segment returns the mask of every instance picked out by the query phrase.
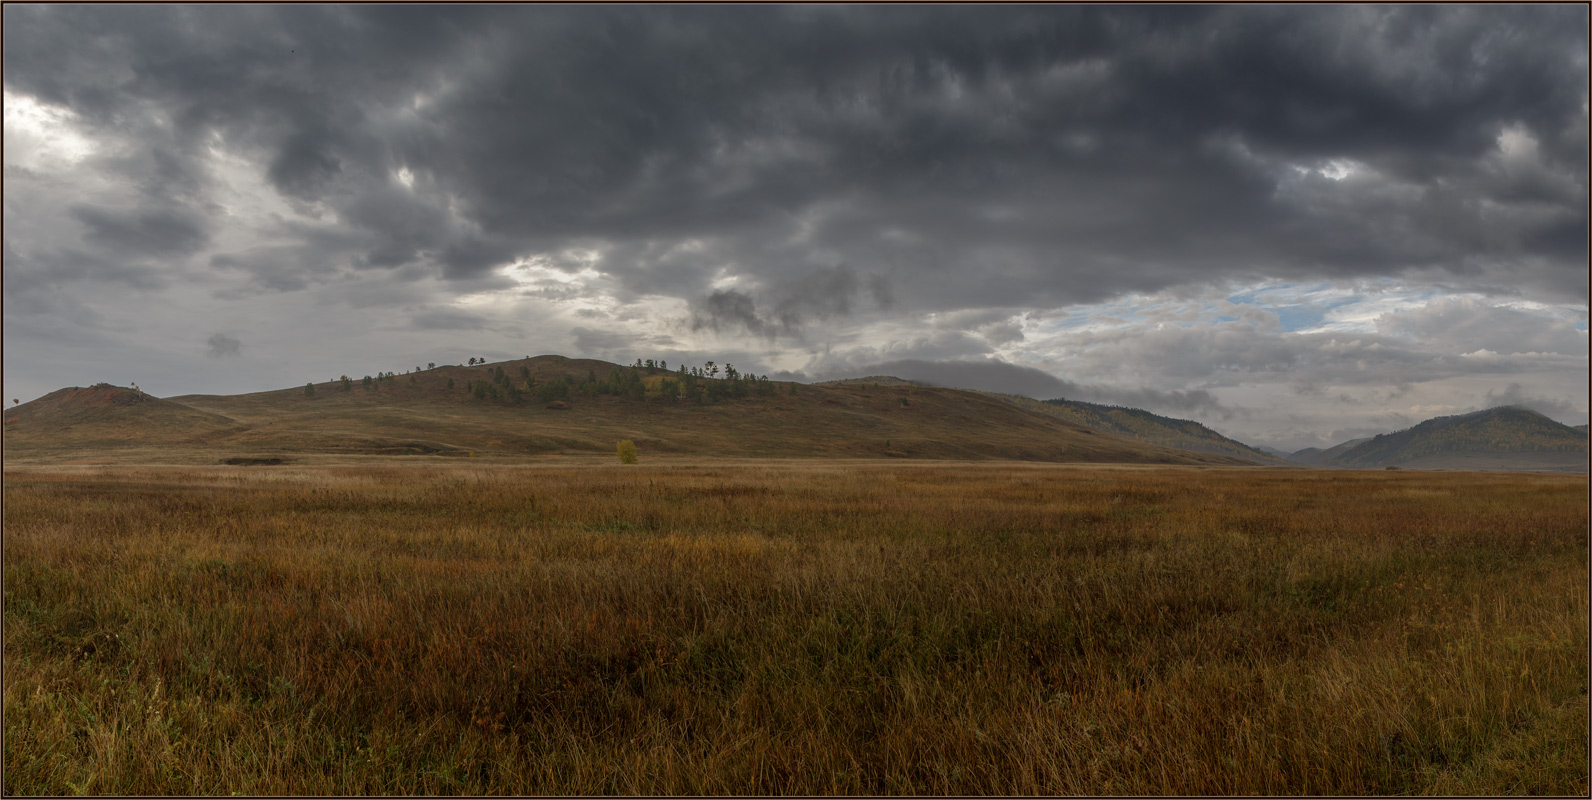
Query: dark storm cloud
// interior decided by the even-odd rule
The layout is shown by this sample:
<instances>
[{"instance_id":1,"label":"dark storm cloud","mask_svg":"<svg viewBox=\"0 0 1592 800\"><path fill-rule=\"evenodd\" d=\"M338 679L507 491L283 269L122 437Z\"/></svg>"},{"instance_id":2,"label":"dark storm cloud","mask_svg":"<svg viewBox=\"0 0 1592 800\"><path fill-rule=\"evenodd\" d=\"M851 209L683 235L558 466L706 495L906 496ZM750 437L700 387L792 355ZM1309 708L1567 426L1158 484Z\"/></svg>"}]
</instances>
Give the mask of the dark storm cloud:
<instances>
[{"instance_id":1,"label":"dark storm cloud","mask_svg":"<svg viewBox=\"0 0 1592 800\"><path fill-rule=\"evenodd\" d=\"M277 247L264 246L237 253L217 253L210 258L211 266L226 269L239 270L249 275L251 287L257 291L282 292L297 291L308 287L317 262L326 255L323 251L301 245Z\"/></svg>"},{"instance_id":2,"label":"dark storm cloud","mask_svg":"<svg viewBox=\"0 0 1592 800\"><path fill-rule=\"evenodd\" d=\"M107 285L152 290L164 287L168 282L160 269L147 263L75 248L42 252L18 253L7 240L5 250L5 292L7 296L29 297L37 291L56 288L81 281L89 281Z\"/></svg>"},{"instance_id":3,"label":"dark storm cloud","mask_svg":"<svg viewBox=\"0 0 1592 800\"><path fill-rule=\"evenodd\" d=\"M747 294L732 290L718 290L704 297L694 304L689 324L692 331L711 330L715 332L744 333L756 336L772 337L775 332L774 323L761 317L752 298Z\"/></svg>"},{"instance_id":4,"label":"dark storm cloud","mask_svg":"<svg viewBox=\"0 0 1592 800\"><path fill-rule=\"evenodd\" d=\"M313 199L322 196L327 187L341 176L342 168L327 137L301 131L287 139L271 162L267 173L272 183L282 192L300 199Z\"/></svg>"},{"instance_id":5,"label":"dark storm cloud","mask_svg":"<svg viewBox=\"0 0 1592 800\"><path fill-rule=\"evenodd\" d=\"M118 210L89 205L77 205L68 212L87 229L84 236L87 241L107 251L129 256L162 256L191 254L203 248L208 240L205 220L193 214L175 210Z\"/></svg>"},{"instance_id":6,"label":"dark storm cloud","mask_svg":"<svg viewBox=\"0 0 1592 800\"><path fill-rule=\"evenodd\" d=\"M240 340L220 333L211 335L207 341L207 355L212 358L229 357L237 357L241 355L242 344Z\"/></svg>"},{"instance_id":7,"label":"dark storm cloud","mask_svg":"<svg viewBox=\"0 0 1592 800\"><path fill-rule=\"evenodd\" d=\"M886 276L869 274L859 275L847 265L833 267L819 268L790 282L783 288L782 297L774 309L774 315L786 329L797 329L808 319L826 320L833 317L850 315L856 303L866 294L880 308L889 308L893 296Z\"/></svg>"},{"instance_id":8,"label":"dark storm cloud","mask_svg":"<svg viewBox=\"0 0 1592 800\"><path fill-rule=\"evenodd\" d=\"M878 308L888 309L892 302L892 293L887 277L869 274L860 276L847 265L814 269L789 280L784 280L768 293L778 298L766 313L758 311L756 300L750 294L732 289L712 291L694 302L688 324L692 331L741 332L773 340L778 335L799 335L807 321L849 316L865 296Z\"/></svg>"},{"instance_id":9,"label":"dark storm cloud","mask_svg":"<svg viewBox=\"0 0 1592 800\"><path fill-rule=\"evenodd\" d=\"M1389 275L1424 269L1467 284L1586 296L1586 10L1583 6L847 7L343 6L6 6L5 85L72 110L105 137L128 137L126 179L172 193L204 194L203 143L218 135L303 213L326 216L366 243L358 251L327 250L322 261L337 266L388 268L417 263L448 279L470 280L519 257L596 241L606 249L601 268L630 291L700 299L702 327L765 336L857 311L860 296L905 310L1063 304L1222 278ZM205 244L202 218L79 211L90 244L183 254ZM766 289L711 293L712 276L728 272ZM670 245L697 241L688 258Z\"/></svg>"}]
</instances>

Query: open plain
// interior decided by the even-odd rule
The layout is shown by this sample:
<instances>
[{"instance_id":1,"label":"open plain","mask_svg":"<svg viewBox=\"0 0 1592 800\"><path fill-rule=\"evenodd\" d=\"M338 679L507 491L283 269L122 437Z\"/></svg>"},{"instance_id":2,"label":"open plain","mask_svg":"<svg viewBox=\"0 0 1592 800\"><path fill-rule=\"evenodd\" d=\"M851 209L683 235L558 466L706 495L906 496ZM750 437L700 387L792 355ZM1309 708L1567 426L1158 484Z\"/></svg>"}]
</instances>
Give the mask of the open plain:
<instances>
[{"instance_id":1,"label":"open plain","mask_svg":"<svg viewBox=\"0 0 1592 800\"><path fill-rule=\"evenodd\" d=\"M517 461L393 456L270 466L7 465L4 486L4 776L7 793L244 794L832 794L1474 794L1587 794L1588 517L1585 475L962 462L647 458L633 467L582 456Z\"/></svg>"}]
</instances>

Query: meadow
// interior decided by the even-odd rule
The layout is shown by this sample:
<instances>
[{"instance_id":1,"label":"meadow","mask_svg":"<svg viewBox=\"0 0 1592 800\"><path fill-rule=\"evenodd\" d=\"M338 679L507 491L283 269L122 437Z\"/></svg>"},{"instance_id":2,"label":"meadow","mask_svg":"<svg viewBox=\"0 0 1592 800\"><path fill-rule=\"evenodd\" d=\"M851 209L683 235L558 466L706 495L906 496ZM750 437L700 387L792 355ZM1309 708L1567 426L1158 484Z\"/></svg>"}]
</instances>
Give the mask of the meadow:
<instances>
[{"instance_id":1,"label":"meadow","mask_svg":"<svg viewBox=\"0 0 1592 800\"><path fill-rule=\"evenodd\" d=\"M7 466L4 485L4 783L7 794L1477 794L1587 794L1588 481L1584 475L919 462L608 460L530 465L409 459L321 466Z\"/></svg>"}]
</instances>

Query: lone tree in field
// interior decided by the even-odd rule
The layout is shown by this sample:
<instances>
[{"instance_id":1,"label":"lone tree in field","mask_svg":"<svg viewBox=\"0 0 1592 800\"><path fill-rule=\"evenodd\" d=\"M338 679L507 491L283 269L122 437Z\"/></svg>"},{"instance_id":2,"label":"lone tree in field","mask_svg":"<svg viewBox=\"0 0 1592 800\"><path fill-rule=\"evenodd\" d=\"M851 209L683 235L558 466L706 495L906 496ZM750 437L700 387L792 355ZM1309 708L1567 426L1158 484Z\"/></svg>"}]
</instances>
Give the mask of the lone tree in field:
<instances>
[{"instance_id":1,"label":"lone tree in field","mask_svg":"<svg viewBox=\"0 0 1592 800\"><path fill-rule=\"evenodd\" d=\"M622 440L617 443L617 453L619 460L622 464L636 464L638 460L635 444L630 440Z\"/></svg>"},{"instance_id":2,"label":"lone tree in field","mask_svg":"<svg viewBox=\"0 0 1592 800\"><path fill-rule=\"evenodd\" d=\"M315 391L313 383L307 383L304 389L304 396L311 397L315 396Z\"/></svg>"}]
</instances>

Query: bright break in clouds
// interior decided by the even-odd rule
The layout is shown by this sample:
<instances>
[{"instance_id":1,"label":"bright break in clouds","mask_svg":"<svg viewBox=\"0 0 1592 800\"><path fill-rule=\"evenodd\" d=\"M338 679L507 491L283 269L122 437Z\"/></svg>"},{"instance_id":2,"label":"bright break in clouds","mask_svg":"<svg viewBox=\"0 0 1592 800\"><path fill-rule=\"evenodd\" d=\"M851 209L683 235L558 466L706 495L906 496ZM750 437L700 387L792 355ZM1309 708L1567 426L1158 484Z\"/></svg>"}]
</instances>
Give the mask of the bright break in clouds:
<instances>
[{"instance_id":1,"label":"bright break in clouds","mask_svg":"<svg viewBox=\"0 0 1592 800\"><path fill-rule=\"evenodd\" d=\"M9 396L32 398L65 385L135 382L157 395L255 391L424 364L554 353L619 360L730 361L750 371L807 380L887 373L934 383L1131 405L1205 422L1240 440L1292 449L1403 427L1430 416L1514 402L1574 424L1587 421L1587 12L1584 6L863 7L271 6L5 6L4 377Z\"/></svg>"}]
</instances>

